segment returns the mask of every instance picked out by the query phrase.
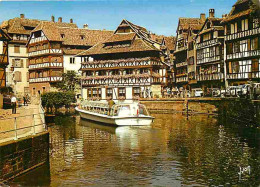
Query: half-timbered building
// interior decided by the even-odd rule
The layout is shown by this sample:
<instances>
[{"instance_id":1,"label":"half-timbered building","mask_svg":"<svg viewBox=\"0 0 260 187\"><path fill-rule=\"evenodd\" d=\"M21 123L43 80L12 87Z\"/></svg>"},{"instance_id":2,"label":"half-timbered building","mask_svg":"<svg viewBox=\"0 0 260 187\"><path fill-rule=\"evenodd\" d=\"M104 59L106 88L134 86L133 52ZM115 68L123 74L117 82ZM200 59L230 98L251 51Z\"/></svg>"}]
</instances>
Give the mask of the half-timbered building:
<instances>
[{"instance_id":1,"label":"half-timbered building","mask_svg":"<svg viewBox=\"0 0 260 187\"><path fill-rule=\"evenodd\" d=\"M8 47L9 64L6 69L6 82L7 86L12 87L15 94L19 96L22 96L29 93L28 67L28 55L26 45L31 31L39 24L39 20L31 19L27 19L24 14L21 14L20 17L13 18L2 22L1 27L11 38Z\"/></svg>"},{"instance_id":2,"label":"half-timbered building","mask_svg":"<svg viewBox=\"0 0 260 187\"><path fill-rule=\"evenodd\" d=\"M8 43L11 39L1 28L0 31L0 88L5 87L6 87L6 69L8 65Z\"/></svg>"},{"instance_id":3,"label":"half-timbered building","mask_svg":"<svg viewBox=\"0 0 260 187\"><path fill-rule=\"evenodd\" d=\"M188 84L188 37L190 32L190 38L200 30L205 20L205 14L201 14L201 18L179 18L179 24L178 22L176 41L175 49L174 53L175 57L175 73L176 79L175 79L177 88L178 87L182 87L187 88Z\"/></svg>"},{"instance_id":4,"label":"half-timbered building","mask_svg":"<svg viewBox=\"0 0 260 187\"><path fill-rule=\"evenodd\" d=\"M83 53L79 54L79 56L85 57L86 61L82 63L81 69L82 73L83 98L94 99L104 99L111 98L121 100L144 97L161 96L162 87L165 86L166 80L166 69L165 65L161 60L161 43L152 40L149 32L143 27L134 24L126 20L123 20L114 33L114 35L104 42L98 44Z\"/></svg>"},{"instance_id":5,"label":"half-timbered building","mask_svg":"<svg viewBox=\"0 0 260 187\"><path fill-rule=\"evenodd\" d=\"M225 66L227 74L226 78L229 85L237 85L241 84L248 83L248 81L259 81L260 75L259 63L260 61L260 21L259 2L255 0L238 0L233 6L231 12L224 18L222 22L225 27L225 48L226 52L225 59L226 66Z\"/></svg>"},{"instance_id":6,"label":"half-timbered building","mask_svg":"<svg viewBox=\"0 0 260 187\"><path fill-rule=\"evenodd\" d=\"M62 80L62 75L64 72L73 71L78 72L81 66L81 57L75 57L76 54L86 50L97 43L112 35L113 33L112 31L90 30L87 28L79 29L76 25L71 22L60 25L62 21L60 17L58 22L50 22L42 21L32 32L29 40L27 45L29 54L29 79L30 85L29 85L31 94L34 95L56 90L54 84Z\"/></svg>"},{"instance_id":7,"label":"half-timbered building","mask_svg":"<svg viewBox=\"0 0 260 187\"><path fill-rule=\"evenodd\" d=\"M198 34L196 38L196 70L197 74L196 77L199 87L202 87L205 92L207 88L224 88L224 28L221 24L222 18L215 18L215 10L210 8L209 12L209 16L206 20L202 28Z\"/></svg>"}]
</instances>

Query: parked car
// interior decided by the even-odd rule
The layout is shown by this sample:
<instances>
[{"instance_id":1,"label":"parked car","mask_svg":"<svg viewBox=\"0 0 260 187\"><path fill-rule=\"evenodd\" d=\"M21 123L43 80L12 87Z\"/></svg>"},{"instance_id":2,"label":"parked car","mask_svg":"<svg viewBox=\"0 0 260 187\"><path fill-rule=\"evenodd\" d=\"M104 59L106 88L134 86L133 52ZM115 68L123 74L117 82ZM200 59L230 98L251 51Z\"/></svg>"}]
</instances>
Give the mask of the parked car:
<instances>
[{"instance_id":1,"label":"parked car","mask_svg":"<svg viewBox=\"0 0 260 187\"><path fill-rule=\"evenodd\" d=\"M254 99L256 99L260 97L260 83L254 83L253 86L253 91Z\"/></svg>"},{"instance_id":2,"label":"parked car","mask_svg":"<svg viewBox=\"0 0 260 187\"><path fill-rule=\"evenodd\" d=\"M194 94L191 94L195 96L193 97L202 97L203 95L203 90L200 88L194 88L196 89L192 89L192 93Z\"/></svg>"},{"instance_id":3,"label":"parked car","mask_svg":"<svg viewBox=\"0 0 260 187\"><path fill-rule=\"evenodd\" d=\"M250 91L250 84L246 84L238 86L239 90L238 88L237 94L241 97L245 97L249 95Z\"/></svg>"},{"instance_id":4,"label":"parked car","mask_svg":"<svg viewBox=\"0 0 260 187\"><path fill-rule=\"evenodd\" d=\"M230 97L239 97L239 94L237 93L241 92L242 88L238 86L230 86L228 87L227 88L225 94L225 96Z\"/></svg>"}]
</instances>

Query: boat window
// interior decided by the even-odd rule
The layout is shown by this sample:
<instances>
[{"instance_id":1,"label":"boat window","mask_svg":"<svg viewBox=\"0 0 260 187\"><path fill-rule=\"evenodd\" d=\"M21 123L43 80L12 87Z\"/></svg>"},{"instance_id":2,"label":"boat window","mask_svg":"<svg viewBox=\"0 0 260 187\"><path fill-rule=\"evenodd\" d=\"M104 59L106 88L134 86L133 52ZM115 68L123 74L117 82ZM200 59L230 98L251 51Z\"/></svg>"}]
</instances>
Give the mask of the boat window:
<instances>
[{"instance_id":1,"label":"boat window","mask_svg":"<svg viewBox=\"0 0 260 187\"><path fill-rule=\"evenodd\" d=\"M139 105L139 115L144 115L149 116L149 112L148 111L144 105Z\"/></svg>"},{"instance_id":2,"label":"boat window","mask_svg":"<svg viewBox=\"0 0 260 187\"><path fill-rule=\"evenodd\" d=\"M119 106L118 112L118 116L130 116L131 115L130 106L128 105L123 105Z\"/></svg>"}]
</instances>

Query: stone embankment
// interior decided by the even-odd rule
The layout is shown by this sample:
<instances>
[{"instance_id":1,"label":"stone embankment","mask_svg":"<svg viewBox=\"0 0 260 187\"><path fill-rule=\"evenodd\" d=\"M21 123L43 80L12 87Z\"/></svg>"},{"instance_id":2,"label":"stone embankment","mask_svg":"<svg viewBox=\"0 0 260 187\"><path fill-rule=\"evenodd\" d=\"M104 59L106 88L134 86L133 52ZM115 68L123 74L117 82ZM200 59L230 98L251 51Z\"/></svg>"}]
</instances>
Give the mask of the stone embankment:
<instances>
[{"instance_id":1,"label":"stone embankment","mask_svg":"<svg viewBox=\"0 0 260 187\"><path fill-rule=\"evenodd\" d=\"M36 167L43 164L48 161L49 149L49 133L46 129L44 116L43 111L40 104L34 105L24 106L17 109L17 114L12 114L11 109L5 110L0 110L0 173L0 184L17 176L21 174L31 170Z\"/></svg>"}]
</instances>

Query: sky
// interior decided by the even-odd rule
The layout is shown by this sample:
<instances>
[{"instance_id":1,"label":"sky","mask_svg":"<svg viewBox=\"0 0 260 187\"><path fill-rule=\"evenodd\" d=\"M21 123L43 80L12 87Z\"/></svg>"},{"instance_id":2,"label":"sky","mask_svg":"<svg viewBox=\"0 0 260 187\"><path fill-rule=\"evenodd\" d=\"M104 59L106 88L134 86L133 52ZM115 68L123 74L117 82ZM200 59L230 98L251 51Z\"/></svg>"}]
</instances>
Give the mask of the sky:
<instances>
[{"instance_id":1,"label":"sky","mask_svg":"<svg viewBox=\"0 0 260 187\"><path fill-rule=\"evenodd\" d=\"M38 1L4 1L0 0L0 23L4 20L10 19L15 17L19 17L21 13L25 14L26 19L27 18L46 20L51 20L51 16L54 15L57 22L58 17L62 17L64 22L69 22L70 18L77 24L79 28L82 28L84 24L88 24L90 29L98 29L115 30L122 20L123 19L127 19L133 23L144 27L153 33L169 36L175 36L179 17L199 17L201 13L206 13L207 17L210 8L214 8L216 17L222 17L222 14L228 14L236 0L108 0L62 1L44 1L46 0Z\"/></svg>"}]
</instances>

